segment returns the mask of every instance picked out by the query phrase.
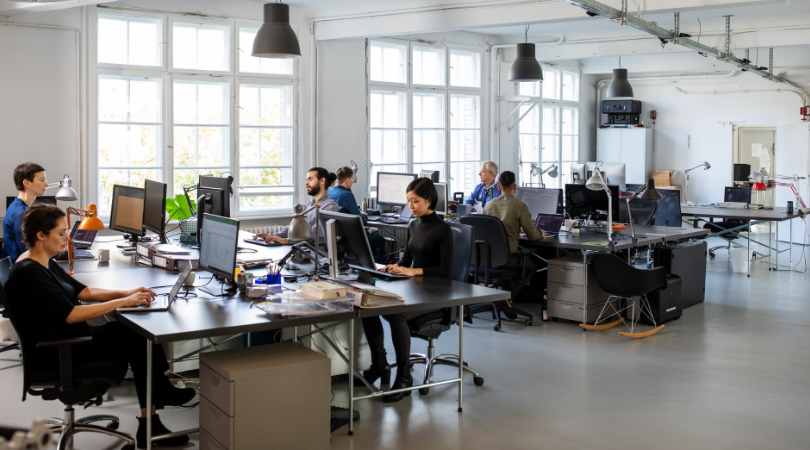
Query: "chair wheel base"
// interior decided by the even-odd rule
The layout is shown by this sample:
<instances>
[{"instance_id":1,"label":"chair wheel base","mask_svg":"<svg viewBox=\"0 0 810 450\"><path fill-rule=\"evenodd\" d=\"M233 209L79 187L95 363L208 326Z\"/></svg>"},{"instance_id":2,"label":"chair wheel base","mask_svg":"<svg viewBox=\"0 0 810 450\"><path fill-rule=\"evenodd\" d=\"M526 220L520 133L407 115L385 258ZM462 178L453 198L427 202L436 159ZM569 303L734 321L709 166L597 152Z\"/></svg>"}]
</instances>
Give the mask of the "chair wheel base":
<instances>
[{"instance_id":1,"label":"chair wheel base","mask_svg":"<svg viewBox=\"0 0 810 450\"><path fill-rule=\"evenodd\" d=\"M474 384L477 386L481 386L483 385L485 381L483 377L479 377L477 376L473 378Z\"/></svg>"}]
</instances>

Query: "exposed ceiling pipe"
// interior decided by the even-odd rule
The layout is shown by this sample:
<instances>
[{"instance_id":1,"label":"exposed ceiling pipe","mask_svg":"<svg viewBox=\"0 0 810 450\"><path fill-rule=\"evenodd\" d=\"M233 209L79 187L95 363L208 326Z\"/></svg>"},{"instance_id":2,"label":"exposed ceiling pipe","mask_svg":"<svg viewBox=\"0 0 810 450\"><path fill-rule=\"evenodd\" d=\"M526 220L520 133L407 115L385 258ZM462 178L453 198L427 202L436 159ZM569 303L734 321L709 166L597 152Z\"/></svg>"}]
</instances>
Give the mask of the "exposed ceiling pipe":
<instances>
[{"instance_id":1,"label":"exposed ceiling pipe","mask_svg":"<svg viewBox=\"0 0 810 450\"><path fill-rule=\"evenodd\" d=\"M703 56L712 56L718 60L732 64L744 71L752 72L766 79L789 85L803 92L806 97L810 94L805 88L782 76L775 76L770 70L753 65L746 59L739 59L730 52L730 17L726 17L727 27L727 51L708 46L690 38L689 36L679 32L676 39L675 32L662 27L654 22L648 21L622 10L617 9L594 0L566 0L571 4L585 10L588 15L605 17L617 21L622 24L626 24L636 29L650 34L656 37L664 44L672 42L685 47L693 49Z\"/></svg>"}]
</instances>

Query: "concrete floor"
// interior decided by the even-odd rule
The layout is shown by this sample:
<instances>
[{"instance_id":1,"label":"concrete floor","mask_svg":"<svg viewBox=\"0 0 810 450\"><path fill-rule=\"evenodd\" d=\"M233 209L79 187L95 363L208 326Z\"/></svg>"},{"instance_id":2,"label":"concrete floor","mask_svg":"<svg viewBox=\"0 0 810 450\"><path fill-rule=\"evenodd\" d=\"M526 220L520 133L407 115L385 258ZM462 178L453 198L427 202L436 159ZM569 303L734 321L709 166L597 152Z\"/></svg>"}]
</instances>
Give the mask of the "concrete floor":
<instances>
[{"instance_id":1,"label":"concrete floor","mask_svg":"<svg viewBox=\"0 0 810 450\"><path fill-rule=\"evenodd\" d=\"M727 254L721 251L716 260L710 261L706 303L687 309L681 319L669 324L658 336L634 342L611 333L584 333L571 324L549 322L527 327L510 323L499 333L492 331L492 323L481 319L466 328L466 358L487 377L484 387L475 387L470 377L465 385L464 414L456 413L456 388L437 387L426 398L416 395L390 407L374 400L359 403L361 419L352 438L342 429L332 435L332 449L594 449L810 449L810 435L807 431L810 399L810 276L791 272L769 272L764 262L755 264L753 278L731 273ZM20 369L0 370L0 423L24 425L58 411L58 406L33 399L19 402ZM115 400L97 409L120 415L124 431L135 431L135 401L130 389L118 389ZM197 411L176 409L163 413L169 428L193 426ZM78 449L117 448L107 438L77 438ZM441 338L440 349L453 350L456 343L453 332ZM346 399L339 389L334 393L338 404ZM12 363L0 360L0 369Z\"/></svg>"}]
</instances>

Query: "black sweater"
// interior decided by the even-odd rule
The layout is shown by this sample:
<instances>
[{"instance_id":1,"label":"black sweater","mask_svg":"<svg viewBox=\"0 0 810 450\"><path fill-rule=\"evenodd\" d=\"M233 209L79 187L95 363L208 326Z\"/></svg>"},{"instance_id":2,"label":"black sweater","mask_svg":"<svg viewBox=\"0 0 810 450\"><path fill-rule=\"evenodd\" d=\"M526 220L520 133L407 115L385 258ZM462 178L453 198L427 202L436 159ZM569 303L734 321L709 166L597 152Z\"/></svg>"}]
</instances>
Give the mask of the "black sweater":
<instances>
[{"instance_id":1,"label":"black sweater","mask_svg":"<svg viewBox=\"0 0 810 450\"><path fill-rule=\"evenodd\" d=\"M453 247L452 249L452 233L450 227L435 212L429 215L418 218L410 223L408 230L408 239L406 249L399 263L400 266L418 268L422 268L425 276L450 278Z\"/></svg>"}]
</instances>

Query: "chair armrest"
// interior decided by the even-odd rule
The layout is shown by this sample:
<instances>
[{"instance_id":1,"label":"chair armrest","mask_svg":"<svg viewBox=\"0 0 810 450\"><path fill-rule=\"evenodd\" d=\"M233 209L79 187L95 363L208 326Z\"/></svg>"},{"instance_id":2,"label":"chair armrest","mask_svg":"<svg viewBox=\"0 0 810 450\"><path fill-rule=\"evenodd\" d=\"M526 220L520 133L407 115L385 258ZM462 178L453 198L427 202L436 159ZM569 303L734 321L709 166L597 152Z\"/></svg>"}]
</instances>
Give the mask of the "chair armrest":
<instances>
[{"instance_id":1,"label":"chair armrest","mask_svg":"<svg viewBox=\"0 0 810 450\"><path fill-rule=\"evenodd\" d=\"M83 336L79 337L61 340L40 342L35 346L38 348L53 347L70 346L76 344L88 342L92 341L92 336Z\"/></svg>"}]
</instances>

